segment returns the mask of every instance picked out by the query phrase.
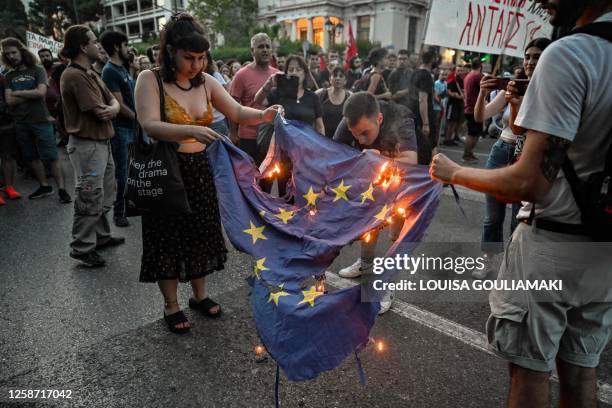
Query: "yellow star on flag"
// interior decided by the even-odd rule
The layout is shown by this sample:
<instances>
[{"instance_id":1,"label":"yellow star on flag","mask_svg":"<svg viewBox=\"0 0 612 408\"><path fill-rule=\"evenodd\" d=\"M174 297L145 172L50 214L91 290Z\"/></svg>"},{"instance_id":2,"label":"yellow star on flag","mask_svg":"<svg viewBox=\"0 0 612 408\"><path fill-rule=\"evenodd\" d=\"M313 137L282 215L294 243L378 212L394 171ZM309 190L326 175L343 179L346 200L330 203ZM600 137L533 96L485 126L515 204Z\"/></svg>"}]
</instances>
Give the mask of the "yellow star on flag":
<instances>
[{"instance_id":1,"label":"yellow star on flag","mask_svg":"<svg viewBox=\"0 0 612 408\"><path fill-rule=\"evenodd\" d=\"M322 193L314 193L313 189L311 185L307 193L308 194L303 195L303 196L307 201L307 205L311 205L314 206L316 205L316 201L321 194Z\"/></svg>"},{"instance_id":2,"label":"yellow star on flag","mask_svg":"<svg viewBox=\"0 0 612 408\"><path fill-rule=\"evenodd\" d=\"M259 212L259 214L262 219L266 217L265 216L266 212L263 210Z\"/></svg>"},{"instance_id":3,"label":"yellow star on flag","mask_svg":"<svg viewBox=\"0 0 612 408\"><path fill-rule=\"evenodd\" d=\"M386 203L383 208L381 210L374 218L381 221L385 221L387 217L386 216L387 212L389 212L390 211L392 207L388 207Z\"/></svg>"},{"instance_id":4,"label":"yellow star on flag","mask_svg":"<svg viewBox=\"0 0 612 408\"><path fill-rule=\"evenodd\" d=\"M276 217L280 219L286 224L292 218L293 218L295 211L287 211L284 209L279 207L279 209L280 213L275 215Z\"/></svg>"},{"instance_id":5,"label":"yellow star on flag","mask_svg":"<svg viewBox=\"0 0 612 408\"><path fill-rule=\"evenodd\" d=\"M260 239L267 240L267 238L263 235L263 231L265 227L266 226L257 227L254 225L252 221L250 221L250 228L242 231L252 236L252 243L255 244L259 238Z\"/></svg>"},{"instance_id":6,"label":"yellow star on flag","mask_svg":"<svg viewBox=\"0 0 612 408\"><path fill-rule=\"evenodd\" d=\"M260 272L262 271L269 270L269 268L265 267L264 263L266 260L266 258L265 257L256 261L256 263L254 266L254 272L255 276L259 279L261 279L261 275Z\"/></svg>"},{"instance_id":7,"label":"yellow star on flag","mask_svg":"<svg viewBox=\"0 0 612 408\"><path fill-rule=\"evenodd\" d=\"M280 291L272 292L271 293L270 291L268 303L269 302L273 301L274 302L277 307L280 297L287 296L290 294L282 290L278 290ZM282 285L281 288L282 289Z\"/></svg>"},{"instance_id":8,"label":"yellow star on flag","mask_svg":"<svg viewBox=\"0 0 612 408\"><path fill-rule=\"evenodd\" d=\"M361 195L362 198L361 203L362 204L368 199L372 201L375 201L373 194L374 188L372 184L370 182L369 188L363 193Z\"/></svg>"},{"instance_id":9,"label":"yellow star on flag","mask_svg":"<svg viewBox=\"0 0 612 408\"><path fill-rule=\"evenodd\" d=\"M317 291L315 286L313 286L308 290L306 291L302 291L304 298L303 300L298 303L299 304L305 303L309 303L312 308L314 305L315 299L319 296L323 295L323 293L318 291Z\"/></svg>"},{"instance_id":10,"label":"yellow star on flag","mask_svg":"<svg viewBox=\"0 0 612 408\"><path fill-rule=\"evenodd\" d=\"M348 202L348 198L346 194L346 193L351 187L350 185L346 186L344 184L344 180L342 179L340 184L335 188L331 189L336 195L333 201L334 202L339 201L337 200L343 199Z\"/></svg>"}]
</instances>

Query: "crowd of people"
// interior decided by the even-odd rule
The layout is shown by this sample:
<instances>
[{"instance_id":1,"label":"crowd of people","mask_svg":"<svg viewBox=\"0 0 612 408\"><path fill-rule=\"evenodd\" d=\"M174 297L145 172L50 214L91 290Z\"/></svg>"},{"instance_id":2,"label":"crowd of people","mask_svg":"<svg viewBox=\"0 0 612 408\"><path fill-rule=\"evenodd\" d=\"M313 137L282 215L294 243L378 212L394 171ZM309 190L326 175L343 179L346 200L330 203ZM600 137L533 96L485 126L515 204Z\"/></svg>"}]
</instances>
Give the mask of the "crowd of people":
<instances>
[{"instance_id":1,"label":"crowd of people","mask_svg":"<svg viewBox=\"0 0 612 408\"><path fill-rule=\"evenodd\" d=\"M488 257L503 250L503 224L507 202L512 202L513 251L501 273L522 271L521 246L533 239L532 225L545 230L539 238L556 242L577 235L586 240L588 233L579 227L583 218L560 169L569 151L580 177L601 169L610 144L608 115L612 100L608 85L612 77L609 41L583 33L554 42L538 37L525 46L523 67L500 77L483 74L480 58L442 68L433 49L416 55L404 50L372 49L365 62L359 55L348 60L333 50L324 55L275 55L268 35L260 33L251 38L252 61L213 61L202 26L188 13L174 15L162 31L159 44L139 55L122 32L106 31L98 38L87 26L77 25L68 28L57 63L49 50L41 49L36 57L16 38L1 40L3 69L0 74L0 156L2 160L3 192L9 200L21 198L15 179L16 164L26 165L40 186L27 197L33 200L54 194L47 175L54 177L60 203L71 203L60 164L59 149L65 146L75 175L74 214L70 257L95 268L106 265L98 250L123 244L125 239L112 235L109 211L116 227L128 227L124 197L128 168L128 153L137 123L152 140L176 143L179 164L192 214L182 215L142 216L143 249L140 282L157 282L164 300L164 317L171 332L186 333L191 327L177 300L177 283L190 281L193 291L188 306L216 318L223 309L205 293L205 276L224 267L227 257L212 174L204 149L225 134L258 164L264 159L270 136L266 129L281 110L287 119L304 122L327 138L411 164L431 165L431 176L447 184L461 184L487 194L482 239L482 250ZM593 398L592 373L609 338L612 307L585 302L555 310L563 318L551 318L551 306L537 306L529 320L512 318L510 307L526 307L492 295L493 313L487 324L489 340L499 354L511 361L511 400L518 406L531 406L535 399L548 398L548 393L533 393L544 388L542 373L553 368L557 359L563 399L575 398L563 390L580 388L580 398ZM477 161L473 151L489 119L500 131L484 169L458 166L438 151L438 146L464 144L463 161L469 165ZM360 259L338 273L343 277L352 278L371 272L377 237L362 244ZM582 26L596 19L609 23L612 19L608 0L590 0L582 9ZM550 7L553 24L566 21L567 9ZM587 335L598 339L594 349L581 340ZM390 308L391 293L381 303L381 313ZM278 181L279 196L285 195L286 178ZM582 333L565 331L570 323L585 329ZM529 93L520 86L529 79ZM390 232L391 239L396 239L399 229ZM538 343L544 335L550 344ZM473 277L483 279L488 270ZM468 134L460 137L465 124Z\"/></svg>"},{"instance_id":2,"label":"crowd of people","mask_svg":"<svg viewBox=\"0 0 612 408\"><path fill-rule=\"evenodd\" d=\"M203 70L218 82L243 106L262 108L272 104L282 105L288 118L309 123L322 134L332 139L341 120L345 103L354 92L370 92L377 100L406 107L415 121L418 143L418 163L428 165L441 138L446 146L464 142L459 136L462 123L467 119L473 132L467 135L465 161L474 161L470 146L482 132L482 124L473 120L473 103L468 96L478 94L478 80L469 80L468 90L464 90L463 78L473 78L464 71L471 63L440 69L434 51L426 51L420 57L405 50L394 53L382 48L371 49L365 64L360 56L356 56L345 62L345 52L330 51L325 55L317 53L305 55L280 55L272 52L270 37L261 33L251 40L253 60L242 63L236 60L214 61L208 50ZM0 105L3 129L15 135L2 138L2 160L4 193L9 200L22 197L14 183L16 165L25 166L40 185L28 198L35 199L51 195L54 190L46 178L51 175L57 185L60 202L69 204L73 199L64 187L64 178L59 161L59 149L68 144L69 134L66 130L63 100L60 89L60 79L70 61L61 53L55 58L49 49L39 49L37 58L18 39L8 38L2 41L2 67L0 71ZM96 44L99 52L90 66L120 104L120 113L111 120L115 136L110 141L116 169L117 194L113 207L113 222L118 227L128 226L129 222L124 213L123 195L127 170L126 158L129 144L133 142L136 112L134 99L135 85L140 74L159 66L160 43L148 48L145 55L140 55L122 32L106 31ZM226 134L259 163L263 157L257 144L257 127L233 123L217 109L213 109L213 122L208 126L219 134ZM276 79L277 75L299 78L297 97L287 98L285 81L279 89ZM4 196L0 195L0 206L5 204Z\"/></svg>"}]
</instances>

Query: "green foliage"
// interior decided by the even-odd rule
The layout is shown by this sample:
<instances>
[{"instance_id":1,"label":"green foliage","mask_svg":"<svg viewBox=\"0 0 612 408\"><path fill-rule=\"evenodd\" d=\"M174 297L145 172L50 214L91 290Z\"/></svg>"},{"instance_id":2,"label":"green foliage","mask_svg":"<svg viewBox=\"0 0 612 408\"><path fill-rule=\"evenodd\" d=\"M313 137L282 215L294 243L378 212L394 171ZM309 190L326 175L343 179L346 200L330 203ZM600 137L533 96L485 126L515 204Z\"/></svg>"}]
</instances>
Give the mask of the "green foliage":
<instances>
[{"instance_id":1,"label":"green foliage","mask_svg":"<svg viewBox=\"0 0 612 408\"><path fill-rule=\"evenodd\" d=\"M229 46L227 47L218 47L211 50L211 54L214 60L222 60L225 62L231 59L237 59L242 63L246 61L252 61L252 57L250 47L233 47Z\"/></svg>"},{"instance_id":2,"label":"green foliage","mask_svg":"<svg viewBox=\"0 0 612 408\"><path fill-rule=\"evenodd\" d=\"M203 22L209 31L209 35L213 36L218 33L222 33L227 46L245 46L245 39L250 31L256 26L256 21L258 6L256 0L190 0L188 10L194 14L199 20Z\"/></svg>"},{"instance_id":3,"label":"green foliage","mask_svg":"<svg viewBox=\"0 0 612 408\"><path fill-rule=\"evenodd\" d=\"M292 41L289 39L282 39L278 41L280 44L277 53L280 55L287 55L294 54L303 55L302 42L298 41ZM321 49L318 45L314 44L310 44L308 51L310 53L317 53L321 51Z\"/></svg>"},{"instance_id":4,"label":"green foliage","mask_svg":"<svg viewBox=\"0 0 612 408\"><path fill-rule=\"evenodd\" d=\"M336 51L336 52L340 53L346 50L346 44L344 43L335 43L331 45L330 44L329 50L332 51Z\"/></svg>"},{"instance_id":5,"label":"green foliage","mask_svg":"<svg viewBox=\"0 0 612 408\"><path fill-rule=\"evenodd\" d=\"M280 24L274 24L272 25L259 25L251 27L248 33L248 37L244 37L244 46L250 46L250 38L254 35L258 33L266 33L271 39L278 38L278 33L280 29Z\"/></svg>"},{"instance_id":6,"label":"green foliage","mask_svg":"<svg viewBox=\"0 0 612 408\"><path fill-rule=\"evenodd\" d=\"M79 23L92 22L98 21L103 11L101 0L32 0L29 4L30 22L34 30L42 34L49 36L53 36L56 40L61 41L63 37L63 33L68 26L77 22L75 11L73 5L77 5Z\"/></svg>"},{"instance_id":7,"label":"green foliage","mask_svg":"<svg viewBox=\"0 0 612 408\"><path fill-rule=\"evenodd\" d=\"M358 53L361 58L367 58L368 55L370 51L374 48L376 48L381 47L381 43L377 41L373 42L372 42L368 40L358 40L356 41L357 45Z\"/></svg>"},{"instance_id":8,"label":"green foliage","mask_svg":"<svg viewBox=\"0 0 612 408\"><path fill-rule=\"evenodd\" d=\"M27 15L23 3L19 0L0 0L0 38L13 37L20 39L24 44L26 41L26 37L25 33L28 21Z\"/></svg>"},{"instance_id":9,"label":"green foliage","mask_svg":"<svg viewBox=\"0 0 612 408\"><path fill-rule=\"evenodd\" d=\"M153 38L156 36L150 36L148 40L137 43L130 44L130 46L132 46L137 50L139 55L146 55L146 50L150 47L155 44L159 44L159 39L157 38Z\"/></svg>"}]
</instances>

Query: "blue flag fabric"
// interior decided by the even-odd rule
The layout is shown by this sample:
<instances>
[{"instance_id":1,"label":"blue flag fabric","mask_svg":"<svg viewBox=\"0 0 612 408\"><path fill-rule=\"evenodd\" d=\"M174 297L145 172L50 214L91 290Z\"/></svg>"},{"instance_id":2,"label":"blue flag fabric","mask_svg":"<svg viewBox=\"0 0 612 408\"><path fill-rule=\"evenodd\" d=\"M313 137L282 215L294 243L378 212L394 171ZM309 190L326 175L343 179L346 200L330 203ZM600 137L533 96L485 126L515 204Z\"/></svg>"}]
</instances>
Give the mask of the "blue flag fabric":
<instances>
[{"instance_id":1,"label":"blue flag fabric","mask_svg":"<svg viewBox=\"0 0 612 408\"><path fill-rule=\"evenodd\" d=\"M292 169L289 192L294 198L293 202L263 192L258 184L262 176L250 157L226 140L216 141L207 150L213 172L223 225L230 240L237 249L254 257L251 300L258 333L268 352L278 363L290 380L307 380L338 366L349 354L360 351L367 343L379 309L379 302L361 302L361 291L359 286L324 294L316 284L343 246L360 238L369 231L383 226L390 215L401 207L407 216L398 244L419 242L436 210L442 185L430 179L427 167L400 163L371 152L361 152L349 146L327 139L308 126L296 121L287 121L279 116L275 122L274 161L263 174L268 174L281 156L290 161ZM386 162L386 172L381 171Z\"/></svg>"}]
</instances>

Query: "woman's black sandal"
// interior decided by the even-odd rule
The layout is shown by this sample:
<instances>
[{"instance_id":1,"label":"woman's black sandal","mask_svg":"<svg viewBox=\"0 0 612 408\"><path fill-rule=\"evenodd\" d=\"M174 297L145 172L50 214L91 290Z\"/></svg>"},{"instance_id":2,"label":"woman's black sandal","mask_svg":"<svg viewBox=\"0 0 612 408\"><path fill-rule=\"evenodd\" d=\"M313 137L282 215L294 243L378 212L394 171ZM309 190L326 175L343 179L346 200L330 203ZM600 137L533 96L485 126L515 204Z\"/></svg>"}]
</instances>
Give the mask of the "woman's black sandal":
<instances>
[{"instance_id":1,"label":"woman's black sandal","mask_svg":"<svg viewBox=\"0 0 612 408\"><path fill-rule=\"evenodd\" d=\"M188 320L182 310L179 311L170 315L166 315L164 311L163 317L167 324L169 329L172 333L183 334L189 332L191 326L183 327L176 327L182 323L188 323Z\"/></svg>"},{"instance_id":2,"label":"woman's black sandal","mask_svg":"<svg viewBox=\"0 0 612 408\"><path fill-rule=\"evenodd\" d=\"M218 303L207 297L202 300L198 302L193 298L189 298L189 306L191 309L198 310L202 312L208 316L213 318L217 318L221 316L222 311ZM216 306L219 306L218 312L214 313L210 311Z\"/></svg>"}]
</instances>

